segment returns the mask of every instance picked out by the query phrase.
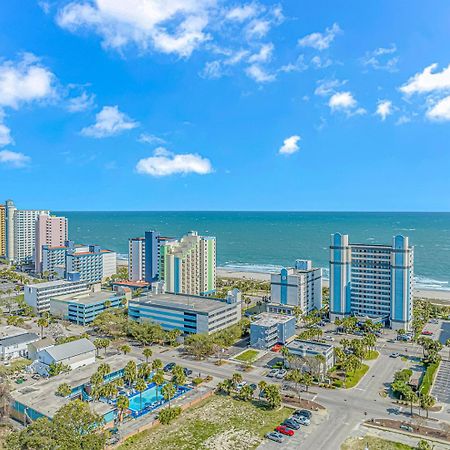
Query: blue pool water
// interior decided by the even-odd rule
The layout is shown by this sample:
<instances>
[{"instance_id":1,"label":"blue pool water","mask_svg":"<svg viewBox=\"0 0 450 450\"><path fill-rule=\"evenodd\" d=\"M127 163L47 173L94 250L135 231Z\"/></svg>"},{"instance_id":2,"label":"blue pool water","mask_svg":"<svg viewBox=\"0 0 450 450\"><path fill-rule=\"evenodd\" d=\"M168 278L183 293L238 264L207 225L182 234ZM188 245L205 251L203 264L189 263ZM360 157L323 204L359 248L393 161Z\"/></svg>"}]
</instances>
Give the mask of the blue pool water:
<instances>
[{"instance_id":1,"label":"blue pool water","mask_svg":"<svg viewBox=\"0 0 450 450\"><path fill-rule=\"evenodd\" d=\"M157 385L151 384L148 389L142 392L142 409L141 406L141 398L139 393L136 394L129 398L129 409L133 411L138 412L151 404L157 401L162 399L162 395Z\"/></svg>"}]
</instances>

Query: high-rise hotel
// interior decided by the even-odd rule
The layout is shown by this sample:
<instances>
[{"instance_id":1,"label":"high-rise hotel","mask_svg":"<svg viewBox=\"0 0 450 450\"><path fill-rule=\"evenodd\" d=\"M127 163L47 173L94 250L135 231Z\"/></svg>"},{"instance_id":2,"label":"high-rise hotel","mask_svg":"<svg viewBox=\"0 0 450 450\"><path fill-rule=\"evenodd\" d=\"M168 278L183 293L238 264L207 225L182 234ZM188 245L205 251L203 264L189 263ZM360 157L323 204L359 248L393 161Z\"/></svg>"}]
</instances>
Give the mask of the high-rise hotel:
<instances>
[{"instance_id":1,"label":"high-rise hotel","mask_svg":"<svg viewBox=\"0 0 450 450\"><path fill-rule=\"evenodd\" d=\"M145 237L133 238L129 240L129 278L133 281L145 281L151 283L155 281L163 281L168 292L180 294L201 295L209 295L215 292L216 286L216 241L214 237L201 236L196 232L192 231L179 239L173 239L160 236L158 232L150 231L145 233Z\"/></svg>"},{"instance_id":2,"label":"high-rise hotel","mask_svg":"<svg viewBox=\"0 0 450 450\"><path fill-rule=\"evenodd\" d=\"M413 305L413 282L414 248L410 247L408 237L398 235L394 237L392 245L360 244L350 244L348 236L337 233L331 236L330 257L330 319L352 315L363 318L368 317L373 320L380 321L394 329L403 329L407 330L411 328Z\"/></svg>"}]
</instances>

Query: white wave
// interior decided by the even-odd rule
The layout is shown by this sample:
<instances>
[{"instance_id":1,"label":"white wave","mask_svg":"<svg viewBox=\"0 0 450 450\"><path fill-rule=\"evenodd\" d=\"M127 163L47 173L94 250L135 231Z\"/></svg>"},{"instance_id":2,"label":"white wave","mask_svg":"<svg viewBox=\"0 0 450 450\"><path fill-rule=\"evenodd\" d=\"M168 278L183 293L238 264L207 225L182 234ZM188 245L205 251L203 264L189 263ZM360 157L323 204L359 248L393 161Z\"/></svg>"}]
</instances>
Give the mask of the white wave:
<instances>
[{"instance_id":1,"label":"white wave","mask_svg":"<svg viewBox=\"0 0 450 450\"><path fill-rule=\"evenodd\" d=\"M238 263L227 262L222 266L217 268L221 269L238 271L247 272L263 273L272 272L278 272L284 267L280 265L262 264Z\"/></svg>"},{"instance_id":2,"label":"white wave","mask_svg":"<svg viewBox=\"0 0 450 450\"><path fill-rule=\"evenodd\" d=\"M128 261L128 254L118 253L116 255L118 260L123 260Z\"/></svg>"}]
</instances>

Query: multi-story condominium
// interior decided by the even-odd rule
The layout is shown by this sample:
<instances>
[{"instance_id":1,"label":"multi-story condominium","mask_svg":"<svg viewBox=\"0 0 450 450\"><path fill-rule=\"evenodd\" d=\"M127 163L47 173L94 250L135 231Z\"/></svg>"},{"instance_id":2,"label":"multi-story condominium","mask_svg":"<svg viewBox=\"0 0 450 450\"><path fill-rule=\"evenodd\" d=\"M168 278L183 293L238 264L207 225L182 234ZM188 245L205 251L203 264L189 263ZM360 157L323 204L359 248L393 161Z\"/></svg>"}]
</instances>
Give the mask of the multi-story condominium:
<instances>
[{"instance_id":1,"label":"multi-story condominium","mask_svg":"<svg viewBox=\"0 0 450 450\"><path fill-rule=\"evenodd\" d=\"M163 291L159 292L154 290L130 301L128 307L128 314L131 319L141 322L149 321L159 323L164 330L178 329L187 334L196 333L203 333L210 334L228 327L239 322L241 318L241 293L236 289L229 292L226 299L209 298L180 294L170 294Z\"/></svg>"},{"instance_id":2,"label":"multi-story condominium","mask_svg":"<svg viewBox=\"0 0 450 450\"><path fill-rule=\"evenodd\" d=\"M153 231L145 231L145 237L129 238L129 263L128 267L129 271L129 279L132 281L143 281L151 283L159 280L159 266L161 245L175 239L160 236L159 232Z\"/></svg>"},{"instance_id":3,"label":"multi-story condominium","mask_svg":"<svg viewBox=\"0 0 450 450\"><path fill-rule=\"evenodd\" d=\"M367 317L379 321L392 328L409 330L411 328L413 305L413 276L414 256L413 247L410 247L408 238L400 235L394 236L392 245L356 244L349 244L348 236L337 233L331 236L330 257L330 318L333 320L338 317L353 315L360 317Z\"/></svg>"},{"instance_id":4,"label":"multi-story condominium","mask_svg":"<svg viewBox=\"0 0 450 450\"><path fill-rule=\"evenodd\" d=\"M215 292L216 286L216 239L212 237L199 236L196 232L190 232L179 240L168 241L160 245L159 272L159 279L165 283L167 291L175 293L195 295L209 295Z\"/></svg>"},{"instance_id":5,"label":"multi-story condominium","mask_svg":"<svg viewBox=\"0 0 450 450\"><path fill-rule=\"evenodd\" d=\"M109 250L103 249L97 245L91 245L78 247L74 246L68 247L66 254L66 273L73 272L79 272L81 280L86 281L90 283L94 283L103 281L116 273L116 253Z\"/></svg>"},{"instance_id":6,"label":"multi-story condominium","mask_svg":"<svg viewBox=\"0 0 450 450\"><path fill-rule=\"evenodd\" d=\"M125 307L127 300L124 293L105 291L98 291L94 292L90 290L79 293L69 294L50 298L50 315L70 321L83 326L89 325L102 312L109 308L116 308Z\"/></svg>"},{"instance_id":7,"label":"multi-story condominium","mask_svg":"<svg viewBox=\"0 0 450 450\"><path fill-rule=\"evenodd\" d=\"M28 263L32 261L35 249L36 227L36 221L39 215L43 214L48 215L50 211L38 210L17 210L12 200L7 200L5 206L6 212L5 216L6 222L6 254L8 261L16 263Z\"/></svg>"},{"instance_id":8,"label":"multi-story condominium","mask_svg":"<svg viewBox=\"0 0 450 450\"><path fill-rule=\"evenodd\" d=\"M296 260L294 267L286 268L281 269L280 274L271 274L271 299L267 306L267 312L294 315L294 307L299 307L304 315L315 309L320 310L322 306L322 268L313 268L311 260Z\"/></svg>"},{"instance_id":9,"label":"multi-story condominium","mask_svg":"<svg viewBox=\"0 0 450 450\"><path fill-rule=\"evenodd\" d=\"M64 217L59 217L42 214L37 217L36 224L35 249L34 255L35 263L35 272L39 273L43 272L43 267L42 260L43 246L45 245L53 247L64 246L66 241L68 240L68 220Z\"/></svg>"},{"instance_id":10,"label":"multi-story condominium","mask_svg":"<svg viewBox=\"0 0 450 450\"><path fill-rule=\"evenodd\" d=\"M0 257L2 257L6 256L6 206L2 204L0 204Z\"/></svg>"},{"instance_id":11,"label":"multi-story condominium","mask_svg":"<svg viewBox=\"0 0 450 450\"><path fill-rule=\"evenodd\" d=\"M12 200L7 200L5 204L5 251L5 255L9 261L14 261L14 215L16 208Z\"/></svg>"},{"instance_id":12,"label":"multi-story condominium","mask_svg":"<svg viewBox=\"0 0 450 450\"><path fill-rule=\"evenodd\" d=\"M296 334L296 319L294 316L277 314L261 313L250 325L250 345L253 347L263 349L269 349L278 344L284 344Z\"/></svg>"},{"instance_id":13,"label":"multi-story condominium","mask_svg":"<svg viewBox=\"0 0 450 450\"><path fill-rule=\"evenodd\" d=\"M55 281L26 285L24 289L24 298L26 303L33 308L34 312L38 314L41 314L50 310L50 298L69 294L73 294L85 291L88 289L88 283L80 280L76 281L60 280L55 280Z\"/></svg>"}]
</instances>

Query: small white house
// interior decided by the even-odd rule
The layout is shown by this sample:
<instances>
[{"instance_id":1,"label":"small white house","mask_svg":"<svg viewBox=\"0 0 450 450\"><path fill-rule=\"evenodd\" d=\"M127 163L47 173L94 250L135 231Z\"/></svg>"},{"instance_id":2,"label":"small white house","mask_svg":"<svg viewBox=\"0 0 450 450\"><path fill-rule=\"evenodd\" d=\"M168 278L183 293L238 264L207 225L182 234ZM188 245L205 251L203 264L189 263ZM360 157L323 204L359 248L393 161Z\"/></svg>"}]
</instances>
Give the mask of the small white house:
<instances>
[{"instance_id":1,"label":"small white house","mask_svg":"<svg viewBox=\"0 0 450 450\"><path fill-rule=\"evenodd\" d=\"M0 360L7 361L16 358L28 356L28 344L32 343L40 339L38 335L34 333L30 333L23 329L11 326L3 326L0 331Z\"/></svg>"},{"instance_id":2,"label":"small white house","mask_svg":"<svg viewBox=\"0 0 450 450\"><path fill-rule=\"evenodd\" d=\"M95 359L96 349L93 343L89 339L83 338L78 340L45 348L37 352L36 370L42 375L48 375L48 369L51 364L56 364L61 363L68 366L73 370L79 367L95 363Z\"/></svg>"}]
</instances>

